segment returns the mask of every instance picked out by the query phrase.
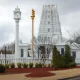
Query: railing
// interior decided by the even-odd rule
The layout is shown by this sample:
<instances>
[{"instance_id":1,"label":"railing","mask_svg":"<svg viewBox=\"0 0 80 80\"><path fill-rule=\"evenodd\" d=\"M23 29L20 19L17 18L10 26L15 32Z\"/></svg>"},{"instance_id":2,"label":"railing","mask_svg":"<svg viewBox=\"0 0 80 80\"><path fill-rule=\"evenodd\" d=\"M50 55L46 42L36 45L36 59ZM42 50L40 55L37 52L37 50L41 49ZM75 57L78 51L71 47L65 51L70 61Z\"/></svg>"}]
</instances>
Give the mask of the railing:
<instances>
[{"instance_id":1,"label":"railing","mask_svg":"<svg viewBox=\"0 0 80 80\"><path fill-rule=\"evenodd\" d=\"M40 59L30 59L20 58L16 59L8 58L10 59L6 58L6 63L5 62L5 58L1 59L0 60L0 64L8 64L13 63L11 62L15 63L15 60L17 64L19 62L23 63L27 63L34 62L32 63L41 62L43 61ZM51 63L51 59L46 59L45 62L45 64Z\"/></svg>"}]
</instances>

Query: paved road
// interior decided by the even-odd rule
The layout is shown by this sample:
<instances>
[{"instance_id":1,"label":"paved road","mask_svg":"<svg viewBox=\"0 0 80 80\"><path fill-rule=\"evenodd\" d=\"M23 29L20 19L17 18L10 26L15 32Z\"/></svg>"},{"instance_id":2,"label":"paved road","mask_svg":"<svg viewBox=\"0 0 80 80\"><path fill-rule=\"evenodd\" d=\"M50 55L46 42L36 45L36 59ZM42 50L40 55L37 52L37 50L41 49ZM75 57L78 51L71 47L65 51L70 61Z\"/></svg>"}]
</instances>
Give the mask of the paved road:
<instances>
[{"instance_id":1,"label":"paved road","mask_svg":"<svg viewBox=\"0 0 80 80\"><path fill-rule=\"evenodd\" d=\"M66 79L62 79L65 80L80 80L80 77L75 77L77 78Z\"/></svg>"}]
</instances>

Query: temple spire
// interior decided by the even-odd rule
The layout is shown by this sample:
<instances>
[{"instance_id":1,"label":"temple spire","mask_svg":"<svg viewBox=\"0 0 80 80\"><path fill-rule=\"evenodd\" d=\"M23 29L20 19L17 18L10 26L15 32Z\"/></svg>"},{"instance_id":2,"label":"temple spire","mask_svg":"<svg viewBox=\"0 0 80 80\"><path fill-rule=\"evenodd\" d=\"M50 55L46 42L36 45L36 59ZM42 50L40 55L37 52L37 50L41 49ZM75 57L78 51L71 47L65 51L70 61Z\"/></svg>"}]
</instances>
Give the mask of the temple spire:
<instances>
[{"instance_id":1,"label":"temple spire","mask_svg":"<svg viewBox=\"0 0 80 80\"><path fill-rule=\"evenodd\" d=\"M42 11L41 19L40 24L38 36L38 42L41 44L45 44L43 43L48 44L55 42L56 41L61 41L62 39L62 35L61 28L60 24L59 17L57 10L57 5L44 5Z\"/></svg>"}]
</instances>

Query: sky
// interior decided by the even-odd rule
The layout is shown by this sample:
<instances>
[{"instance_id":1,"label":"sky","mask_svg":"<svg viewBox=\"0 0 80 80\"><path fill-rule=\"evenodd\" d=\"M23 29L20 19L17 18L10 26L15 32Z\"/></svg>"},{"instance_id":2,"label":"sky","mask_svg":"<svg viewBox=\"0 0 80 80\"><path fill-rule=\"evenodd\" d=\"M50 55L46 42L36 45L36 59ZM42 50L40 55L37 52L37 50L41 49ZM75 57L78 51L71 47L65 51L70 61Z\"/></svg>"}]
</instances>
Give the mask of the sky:
<instances>
[{"instance_id":1,"label":"sky","mask_svg":"<svg viewBox=\"0 0 80 80\"><path fill-rule=\"evenodd\" d=\"M23 43L30 43L31 39L31 32L32 30L31 19L30 15L31 17L31 13L32 7L35 11L35 14L34 33L37 38L38 32L40 21L42 10L42 6L45 5L50 5L57 4L57 8L58 12L61 25L62 35L64 37L68 39L72 38L73 37L69 35L72 34L76 31L80 30L80 0L0 0L0 46L13 42L15 39L15 29L16 29L14 17L13 12L17 6L20 8L21 12L21 19L19 25L19 35L20 41L21 39ZM70 34L67 32L68 30L70 33Z\"/></svg>"}]
</instances>

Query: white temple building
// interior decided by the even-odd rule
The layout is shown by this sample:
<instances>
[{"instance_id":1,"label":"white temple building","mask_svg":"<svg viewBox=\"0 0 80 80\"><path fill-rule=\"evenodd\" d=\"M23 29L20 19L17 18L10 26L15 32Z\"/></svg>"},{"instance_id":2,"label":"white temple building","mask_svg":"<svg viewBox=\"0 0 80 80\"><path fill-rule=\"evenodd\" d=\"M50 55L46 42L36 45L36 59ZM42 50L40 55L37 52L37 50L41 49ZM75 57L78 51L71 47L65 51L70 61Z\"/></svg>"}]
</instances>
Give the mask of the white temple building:
<instances>
[{"instance_id":1,"label":"white temple building","mask_svg":"<svg viewBox=\"0 0 80 80\"><path fill-rule=\"evenodd\" d=\"M55 5L43 5L41 17L39 28L38 37L36 38L34 38L34 57L33 59L33 55L31 51L31 44L24 44L19 42L19 23L21 19L21 12L19 8L17 8L19 7L15 8L14 13L14 19L16 24L15 41L15 53L11 54L6 54L6 63L9 63L14 62L15 64L19 62L23 62L21 63L27 62L25 63L33 62L33 63L37 62L41 62L42 56L44 53L46 60L45 62L46 64L51 63L52 57L52 49L55 44L58 50L59 50L62 55L64 55L65 49L65 44L66 44L70 45L71 49L71 54L74 58L75 56L75 60L77 64L80 64L80 45L75 43L70 44L69 42L63 40L62 34L60 20L59 22L59 17L57 9L57 6ZM5 63L5 54L1 53L0 54L0 63L6 64Z\"/></svg>"}]
</instances>

